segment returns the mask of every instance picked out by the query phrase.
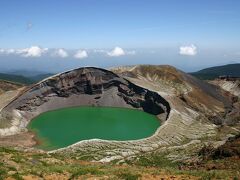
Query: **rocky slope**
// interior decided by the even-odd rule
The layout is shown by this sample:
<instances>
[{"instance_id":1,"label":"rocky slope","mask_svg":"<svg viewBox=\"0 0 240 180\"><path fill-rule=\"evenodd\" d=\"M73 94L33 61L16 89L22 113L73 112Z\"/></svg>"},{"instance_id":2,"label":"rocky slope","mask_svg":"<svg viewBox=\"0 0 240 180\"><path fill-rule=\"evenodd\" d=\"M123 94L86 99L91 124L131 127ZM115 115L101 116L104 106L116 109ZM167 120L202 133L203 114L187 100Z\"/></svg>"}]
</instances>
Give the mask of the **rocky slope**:
<instances>
[{"instance_id":1,"label":"rocky slope","mask_svg":"<svg viewBox=\"0 0 240 180\"><path fill-rule=\"evenodd\" d=\"M98 180L118 179L133 180L155 180L164 179L171 180L169 179L179 180L186 179L184 180L215 179L220 179L221 177L225 179L237 179L239 167L235 167L234 169L219 170L219 171L214 170L210 171L205 169L200 170L192 169L183 171L179 170L177 163L170 162L162 157L153 156L151 161L145 158L139 159L139 163L133 164L129 164L117 165L113 163L105 163L91 162L77 159L74 157L64 156L46 153L28 152L24 152L20 150L16 150L9 148L0 148L0 179L13 180L17 180L21 179L26 180L63 180L76 179L83 180L81 179Z\"/></svg>"},{"instance_id":2,"label":"rocky slope","mask_svg":"<svg viewBox=\"0 0 240 180\"><path fill-rule=\"evenodd\" d=\"M219 123L221 124L227 121L219 117L227 111L226 109L231 109L232 102L229 96L225 95L221 89L214 85L209 84L203 81L197 79L192 76L181 71L173 67L169 66L162 66L140 65L136 66L127 68L120 68L112 69L113 71L134 82L140 85L144 86L145 82L151 86L151 89L155 89L157 91L161 91L161 94L164 93L169 96L175 97L180 100L188 107L204 114L211 117L214 123ZM182 107L181 105L178 107Z\"/></svg>"},{"instance_id":3,"label":"rocky slope","mask_svg":"<svg viewBox=\"0 0 240 180\"><path fill-rule=\"evenodd\" d=\"M225 116L225 118L229 120L229 124L234 124L239 122L240 120L240 110L239 112L240 106L240 78L225 78L219 79L220 78L210 81L210 83L220 87L220 88L224 90L226 94L230 94L232 98L232 108L230 108L228 112Z\"/></svg>"},{"instance_id":4,"label":"rocky slope","mask_svg":"<svg viewBox=\"0 0 240 180\"><path fill-rule=\"evenodd\" d=\"M24 87L23 85L12 82L1 80L0 81L0 111L13 99L17 96L20 91L24 89ZM0 115L0 128L3 128L7 123L8 125L8 121L3 121L1 117L1 112Z\"/></svg>"},{"instance_id":5,"label":"rocky slope","mask_svg":"<svg viewBox=\"0 0 240 180\"><path fill-rule=\"evenodd\" d=\"M1 80L0 81L0 95L1 95L6 92L9 91L13 91L18 89L22 87L23 87L23 85L7 81Z\"/></svg>"},{"instance_id":6,"label":"rocky slope","mask_svg":"<svg viewBox=\"0 0 240 180\"><path fill-rule=\"evenodd\" d=\"M233 79L235 78L230 79L226 78L227 79L216 79L209 82L220 87L226 91L227 91L234 95L235 96L240 97L240 78L237 78Z\"/></svg>"}]
</instances>

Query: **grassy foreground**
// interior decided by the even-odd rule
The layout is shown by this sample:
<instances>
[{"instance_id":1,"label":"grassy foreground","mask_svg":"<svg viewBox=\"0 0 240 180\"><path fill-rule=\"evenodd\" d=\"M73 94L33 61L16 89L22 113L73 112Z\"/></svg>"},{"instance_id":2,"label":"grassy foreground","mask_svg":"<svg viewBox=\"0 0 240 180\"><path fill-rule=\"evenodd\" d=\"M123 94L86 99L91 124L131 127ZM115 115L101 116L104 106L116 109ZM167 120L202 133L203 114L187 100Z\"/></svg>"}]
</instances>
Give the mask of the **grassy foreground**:
<instances>
[{"instance_id":1,"label":"grassy foreground","mask_svg":"<svg viewBox=\"0 0 240 180\"><path fill-rule=\"evenodd\" d=\"M185 165L178 163L174 163L161 156L153 155L144 156L125 164L119 165L109 163L105 164L90 162L73 158L71 158L56 154L51 154L32 152L25 152L8 148L0 148L0 179L14 179L18 180L23 179L125 179L129 180L142 179L238 179L240 176L239 172L240 166L239 160L228 160L226 165L226 160L208 161L204 164L197 166L189 165Z\"/></svg>"}]
</instances>

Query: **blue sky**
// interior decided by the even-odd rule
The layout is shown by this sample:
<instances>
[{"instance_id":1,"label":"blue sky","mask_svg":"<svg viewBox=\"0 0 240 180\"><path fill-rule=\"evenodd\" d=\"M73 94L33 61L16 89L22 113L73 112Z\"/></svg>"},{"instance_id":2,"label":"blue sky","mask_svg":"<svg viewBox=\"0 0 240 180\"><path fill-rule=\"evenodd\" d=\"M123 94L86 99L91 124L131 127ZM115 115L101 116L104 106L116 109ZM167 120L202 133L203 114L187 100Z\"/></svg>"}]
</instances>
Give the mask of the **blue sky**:
<instances>
[{"instance_id":1,"label":"blue sky","mask_svg":"<svg viewBox=\"0 0 240 180\"><path fill-rule=\"evenodd\" d=\"M8 69L21 69L26 68L34 70L59 71L80 66L87 65L104 67L133 64L170 64L187 71L193 71L207 66L225 64L233 62L240 62L240 0L203 0L199 1L187 0L95 0L43 0L39 1L27 0L2 0L0 3L0 61L2 65L1 71Z\"/></svg>"}]
</instances>

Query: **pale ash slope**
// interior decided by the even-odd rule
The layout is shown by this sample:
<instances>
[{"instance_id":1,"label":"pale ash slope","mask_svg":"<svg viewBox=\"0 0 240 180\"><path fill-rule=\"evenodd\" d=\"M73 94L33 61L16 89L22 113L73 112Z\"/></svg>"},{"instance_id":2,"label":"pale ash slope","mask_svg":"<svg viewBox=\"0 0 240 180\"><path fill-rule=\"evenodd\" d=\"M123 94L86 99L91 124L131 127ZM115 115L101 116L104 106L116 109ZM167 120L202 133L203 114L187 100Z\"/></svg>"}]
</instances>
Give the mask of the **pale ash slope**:
<instances>
[{"instance_id":1,"label":"pale ash slope","mask_svg":"<svg viewBox=\"0 0 240 180\"><path fill-rule=\"evenodd\" d=\"M210 81L210 83L218 86L228 93L231 93L229 94L233 95L232 100L232 108L230 109L228 115L227 113L225 118L232 119L233 119L232 124L236 123L240 121L240 110L239 112L240 106L240 78L226 78L224 79L217 79Z\"/></svg>"},{"instance_id":2,"label":"pale ash slope","mask_svg":"<svg viewBox=\"0 0 240 180\"><path fill-rule=\"evenodd\" d=\"M24 89L24 86L20 84L17 84L15 83L2 80L0 80L0 111L11 101ZM3 124L4 123L0 121L0 128L2 123ZM1 117L1 113L0 115Z\"/></svg>"},{"instance_id":3,"label":"pale ash slope","mask_svg":"<svg viewBox=\"0 0 240 180\"><path fill-rule=\"evenodd\" d=\"M23 87L23 85L7 81L3 80L0 79L0 95L4 93L9 91L13 91L18 89L22 87Z\"/></svg>"},{"instance_id":4,"label":"pale ash slope","mask_svg":"<svg viewBox=\"0 0 240 180\"><path fill-rule=\"evenodd\" d=\"M240 78L239 78L235 80L219 79L217 79L209 82L220 87L226 91L227 91L234 95L238 97L240 97Z\"/></svg>"},{"instance_id":5,"label":"pale ash slope","mask_svg":"<svg viewBox=\"0 0 240 180\"><path fill-rule=\"evenodd\" d=\"M20 84L17 84L13 82L3 81L0 80L0 124L0 129L3 129L7 125L9 124L8 120L2 118L1 111L6 105L7 105L15 98L20 94L23 92L26 87ZM34 143L32 141L33 135L29 133L25 132L22 133L17 135L2 137L0 135L0 146L11 146L15 147L19 145L25 146L25 147L34 145Z\"/></svg>"}]
</instances>

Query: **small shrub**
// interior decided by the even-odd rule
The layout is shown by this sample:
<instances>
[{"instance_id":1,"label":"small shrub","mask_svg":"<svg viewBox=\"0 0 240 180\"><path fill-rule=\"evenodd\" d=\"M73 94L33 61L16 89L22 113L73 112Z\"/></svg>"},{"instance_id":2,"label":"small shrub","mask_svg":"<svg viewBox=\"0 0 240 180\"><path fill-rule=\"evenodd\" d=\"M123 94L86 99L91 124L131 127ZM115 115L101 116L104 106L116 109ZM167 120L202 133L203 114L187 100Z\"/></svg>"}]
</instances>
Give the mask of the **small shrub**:
<instances>
[{"instance_id":1,"label":"small shrub","mask_svg":"<svg viewBox=\"0 0 240 180\"><path fill-rule=\"evenodd\" d=\"M22 157L17 155L14 155L12 158L13 161L17 163L18 163L22 162Z\"/></svg>"},{"instance_id":2,"label":"small shrub","mask_svg":"<svg viewBox=\"0 0 240 180\"><path fill-rule=\"evenodd\" d=\"M13 176L10 176L16 180L23 180L23 178L17 173L16 173L12 175Z\"/></svg>"},{"instance_id":3,"label":"small shrub","mask_svg":"<svg viewBox=\"0 0 240 180\"><path fill-rule=\"evenodd\" d=\"M141 176L138 174L134 174L130 172L119 172L121 173L117 174L117 176L119 179L130 180L136 180L140 178Z\"/></svg>"},{"instance_id":4,"label":"small shrub","mask_svg":"<svg viewBox=\"0 0 240 180\"><path fill-rule=\"evenodd\" d=\"M10 148L0 147L0 152L9 153L16 153L17 151L13 149Z\"/></svg>"},{"instance_id":5,"label":"small shrub","mask_svg":"<svg viewBox=\"0 0 240 180\"><path fill-rule=\"evenodd\" d=\"M93 167L85 167L87 168L82 167L80 168L78 168L73 170L71 178L74 178L79 176L88 174L95 175L102 175L103 173L103 171L101 171L97 168Z\"/></svg>"},{"instance_id":6,"label":"small shrub","mask_svg":"<svg viewBox=\"0 0 240 180\"><path fill-rule=\"evenodd\" d=\"M4 168L3 170L0 166L0 180L3 180L5 176L7 173L7 172Z\"/></svg>"},{"instance_id":7,"label":"small shrub","mask_svg":"<svg viewBox=\"0 0 240 180\"><path fill-rule=\"evenodd\" d=\"M153 154L152 155L144 156L139 157L137 161L136 159L136 164L142 166L146 166L163 167L178 167L178 163L170 161L170 160L165 157L161 155L157 155Z\"/></svg>"}]
</instances>

